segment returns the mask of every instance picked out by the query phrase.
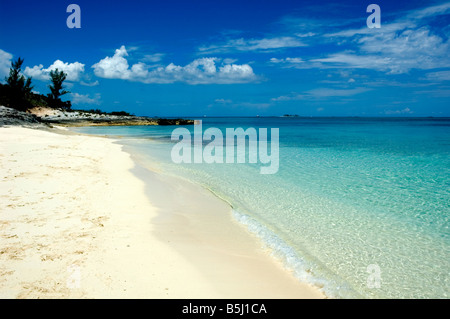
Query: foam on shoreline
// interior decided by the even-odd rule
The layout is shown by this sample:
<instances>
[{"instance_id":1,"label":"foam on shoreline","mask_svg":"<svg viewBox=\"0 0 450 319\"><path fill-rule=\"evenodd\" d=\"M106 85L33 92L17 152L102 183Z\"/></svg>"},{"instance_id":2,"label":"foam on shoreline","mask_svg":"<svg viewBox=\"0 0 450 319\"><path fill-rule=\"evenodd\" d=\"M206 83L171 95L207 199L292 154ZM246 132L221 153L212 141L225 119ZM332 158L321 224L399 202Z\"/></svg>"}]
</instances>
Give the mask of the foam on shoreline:
<instances>
[{"instance_id":1,"label":"foam on shoreline","mask_svg":"<svg viewBox=\"0 0 450 319\"><path fill-rule=\"evenodd\" d=\"M153 219L153 223L158 224L158 230L155 234L163 241L170 240L172 246L201 271L226 298L324 298L325 296L319 288L303 281L299 281L292 271L286 269L279 259L273 255L267 245L255 234L249 231L246 225L234 218L231 205L214 193L198 184L183 177L167 174L154 169L155 163L149 162L147 158L143 159L126 147L125 151L129 152L137 164L132 172L146 183L146 192L152 203L159 209L160 213L158 217ZM172 234L167 240L168 233Z\"/></svg>"}]
</instances>

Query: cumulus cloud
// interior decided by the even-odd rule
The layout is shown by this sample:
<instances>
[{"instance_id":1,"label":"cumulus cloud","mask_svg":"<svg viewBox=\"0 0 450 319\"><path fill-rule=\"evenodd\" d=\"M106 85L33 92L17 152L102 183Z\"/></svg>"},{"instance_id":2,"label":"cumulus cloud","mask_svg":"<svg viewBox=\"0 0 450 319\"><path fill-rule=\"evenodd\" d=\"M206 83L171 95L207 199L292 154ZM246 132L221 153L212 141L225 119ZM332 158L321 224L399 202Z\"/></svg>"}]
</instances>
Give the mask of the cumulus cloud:
<instances>
[{"instance_id":1,"label":"cumulus cloud","mask_svg":"<svg viewBox=\"0 0 450 319\"><path fill-rule=\"evenodd\" d=\"M50 79L49 75L51 71L56 69L64 71L67 75L66 81L75 81L73 82L79 81L84 71L84 64L78 62L70 63L64 62L60 60L56 60L54 63L47 68L44 68L42 64L35 66L31 68L27 66L24 71L24 74L35 79L43 80L45 81Z\"/></svg>"},{"instance_id":2,"label":"cumulus cloud","mask_svg":"<svg viewBox=\"0 0 450 319\"><path fill-rule=\"evenodd\" d=\"M248 64L225 64L221 59L213 57L197 59L184 66L179 66L172 63L166 66L152 67L142 62L139 62L130 66L127 59L128 53L124 45L120 47L112 57L107 57L92 66L96 76L104 78L137 81L145 83L166 83L183 82L191 84L209 84L213 83L218 84L243 83L255 81L257 78L252 69Z\"/></svg>"},{"instance_id":3,"label":"cumulus cloud","mask_svg":"<svg viewBox=\"0 0 450 319\"><path fill-rule=\"evenodd\" d=\"M12 54L9 53L0 49L0 81L3 81L4 77L8 75L9 74L9 70L11 66L12 56L13 58Z\"/></svg>"},{"instance_id":4,"label":"cumulus cloud","mask_svg":"<svg viewBox=\"0 0 450 319\"><path fill-rule=\"evenodd\" d=\"M92 67L96 76L104 78L130 79L130 72L128 62L125 58L128 54L126 50L125 46L121 46L121 48L116 50L114 56L110 57L106 57L95 64Z\"/></svg>"}]
</instances>

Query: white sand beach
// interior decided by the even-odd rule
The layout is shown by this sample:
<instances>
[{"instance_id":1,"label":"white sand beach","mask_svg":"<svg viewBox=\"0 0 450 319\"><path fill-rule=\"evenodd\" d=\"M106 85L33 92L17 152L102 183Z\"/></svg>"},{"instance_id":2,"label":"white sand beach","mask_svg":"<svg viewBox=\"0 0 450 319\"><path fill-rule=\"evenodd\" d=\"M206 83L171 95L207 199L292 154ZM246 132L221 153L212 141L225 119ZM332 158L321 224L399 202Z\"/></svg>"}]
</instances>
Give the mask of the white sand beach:
<instances>
[{"instance_id":1,"label":"white sand beach","mask_svg":"<svg viewBox=\"0 0 450 319\"><path fill-rule=\"evenodd\" d=\"M130 155L111 139L73 134L61 130L47 131L12 126L0 128L0 298L325 298L319 289L300 282L276 260L257 238L232 219L230 207L207 191L186 181L136 166Z\"/></svg>"}]
</instances>

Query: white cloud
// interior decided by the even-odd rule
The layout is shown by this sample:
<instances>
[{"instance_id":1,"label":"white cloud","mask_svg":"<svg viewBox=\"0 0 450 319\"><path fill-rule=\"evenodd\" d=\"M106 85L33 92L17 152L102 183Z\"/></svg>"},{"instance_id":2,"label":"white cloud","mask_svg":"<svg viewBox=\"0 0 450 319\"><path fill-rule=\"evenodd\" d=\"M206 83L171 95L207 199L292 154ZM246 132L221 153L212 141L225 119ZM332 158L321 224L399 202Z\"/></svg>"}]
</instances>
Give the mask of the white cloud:
<instances>
[{"instance_id":1,"label":"white cloud","mask_svg":"<svg viewBox=\"0 0 450 319\"><path fill-rule=\"evenodd\" d=\"M298 27L301 26L302 32L296 34L298 38L312 45L311 39L316 44L333 44L347 49L332 52L318 57L313 57L303 63L289 63L288 58L274 58L270 61L284 67L293 67L302 69L311 68L345 68L350 69L354 68L375 70L393 74L404 74L413 69L428 70L438 68L445 68L450 67L450 48L449 33L444 30L435 31L436 24L441 26L444 14L447 19L450 14L450 2L446 3L400 13L398 18L389 21L389 17L382 19L381 29L369 29L363 22L360 28L349 28L341 24L339 27L330 28L329 23L315 26L315 30L328 30L318 34L312 34L305 32L310 22L309 20L302 21L292 20L287 22Z\"/></svg>"},{"instance_id":2,"label":"white cloud","mask_svg":"<svg viewBox=\"0 0 450 319\"><path fill-rule=\"evenodd\" d=\"M407 19L420 19L425 18L431 16L441 15L449 12L450 10L450 2L445 3L429 7L422 9L415 10L411 12L407 15Z\"/></svg>"},{"instance_id":3,"label":"white cloud","mask_svg":"<svg viewBox=\"0 0 450 319\"><path fill-rule=\"evenodd\" d=\"M312 59L311 62L319 62L320 64L311 64L310 67L320 67L358 68L373 69L381 71L385 71L394 74L408 73L410 69L420 69L424 70L445 67L450 67L450 49L449 42L444 40L438 36L431 34L430 30L424 27L416 30L406 30L397 35L393 33L388 35L364 37L359 40L360 45L360 52L352 52L348 51L332 54L325 58L319 59Z\"/></svg>"},{"instance_id":4,"label":"white cloud","mask_svg":"<svg viewBox=\"0 0 450 319\"><path fill-rule=\"evenodd\" d=\"M117 49L113 57L106 57L95 64L92 67L96 76L104 78L129 79L130 77L130 72L128 62L125 58L128 54L126 50L125 46L121 46L121 48Z\"/></svg>"},{"instance_id":5,"label":"white cloud","mask_svg":"<svg viewBox=\"0 0 450 319\"><path fill-rule=\"evenodd\" d=\"M282 37L267 38L257 39L246 39L242 38L238 39L232 39L225 43L221 45L212 45L200 47L199 50L202 53L221 53L233 51L257 51L272 50L286 48L301 47L306 45L297 38L289 36Z\"/></svg>"},{"instance_id":6,"label":"white cloud","mask_svg":"<svg viewBox=\"0 0 450 319\"><path fill-rule=\"evenodd\" d=\"M275 58L271 58L270 61L271 63L276 64L281 64L286 67L299 67L300 65L301 64L305 62L305 61L300 58L292 58L288 57L286 58L280 58L282 59Z\"/></svg>"},{"instance_id":7,"label":"white cloud","mask_svg":"<svg viewBox=\"0 0 450 319\"><path fill-rule=\"evenodd\" d=\"M232 102L233 101L229 99L225 99L221 98L222 99L215 99L214 103L215 102L221 104L231 104Z\"/></svg>"},{"instance_id":8,"label":"white cloud","mask_svg":"<svg viewBox=\"0 0 450 319\"><path fill-rule=\"evenodd\" d=\"M72 104L100 104L101 95L99 93L95 94L94 98L89 97L89 95L85 95L77 93L71 93L72 100Z\"/></svg>"},{"instance_id":9,"label":"white cloud","mask_svg":"<svg viewBox=\"0 0 450 319\"><path fill-rule=\"evenodd\" d=\"M400 22L395 22L387 24L388 23L382 23L382 27L379 29L374 28L374 29L369 28L366 26L356 29L352 29L342 30L337 32L324 34L324 37L330 38L335 37L345 37L352 38L358 35L377 35L375 34L381 35L399 31L409 27L410 28L415 26L409 21L404 21Z\"/></svg>"},{"instance_id":10,"label":"white cloud","mask_svg":"<svg viewBox=\"0 0 450 319\"><path fill-rule=\"evenodd\" d=\"M370 29L366 27L344 30L334 33L324 34L324 38L329 38L335 41L343 41L340 43L354 44L357 48L352 52L342 52L331 54L327 57L319 59L313 59L310 67L328 67L361 68L373 69L394 74L406 73L413 69L420 69L424 70L450 66L450 43L445 35L433 32L429 20L443 14L449 15L450 9L450 3L440 4L426 8L407 12L398 19L388 23L384 21L379 29Z\"/></svg>"},{"instance_id":11,"label":"white cloud","mask_svg":"<svg viewBox=\"0 0 450 319\"><path fill-rule=\"evenodd\" d=\"M4 77L8 76L10 67L11 67L11 63L13 55L7 52L0 49L0 81L4 81Z\"/></svg>"},{"instance_id":12,"label":"white cloud","mask_svg":"<svg viewBox=\"0 0 450 319\"><path fill-rule=\"evenodd\" d=\"M84 64L78 62L70 63L64 62L60 60L56 60L52 65L45 69L42 64L35 66L31 68L27 66L24 71L24 74L35 79L43 80L45 81L50 79L50 71L57 69L60 71L64 71L67 75L66 81L79 81L84 70Z\"/></svg>"},{"instance_id":13,"label":"white cloud","mask_svg":"<svg viewBox=\"0 0 450 319\"><path fill-rule=\"evenodd\" d=\"M134 64L130 67L126 58L128 54L125 46L121 46L121 48L115 51L114 56L105 58L93 65L95 75L99 77L113 79L121 79L146 83L164 83L183 82L191 84L209 84L213 83L218 84L241 83L251 82L257 80L252 68L247 64L238 65L234 64L219 63L222 59L214 58L203 58L197 59L184 66L179 66L172 63L164 67L160 66L155 69L141 62Z\"/></svg>"},{"instance_id":14,"label":"white cloud","mask_svg":"<svg viewBox=\"0 0 450 319\"><path fill-rule=\"evenodd\" d=\"M307 93L314 97L345 97L363 93L368 91L371 89L366 88L344 89L321 88L320 88L316 89L315 89L308 91L307 92Z\"/></svg>"},{"instance_id":15,"label":"white cloud","mask_svg":"<svg viewBox=\"0 0 450 319\"><path fill-rule=\"evenodd\" d=\"M93 82L89 82L81 81L80 84L86 86L95 86L99 85L99 81L97 80Z\"/></svg>"},{"instance_id":16,"label":"white cloud","mask_svg":"<svg viewBox=\"0 0 450 319\"><path fill-rule=\"evenodd\" d=\"M242 102L244 103L240 103L237 105L242 106L248 108L265 109L266 109L272 106L272 104L268 103L258 103L246 102Z\"/></svg>"},{"instance_id":17,"label":"white cloud","mask_svg":"<svg viewBox=\"0 0 450 319\"><path fill-rule=\"evenodd\" d=\"M281 96L271 99L271 101L275 102L292 101L310 99L316 99L332 97L347 97L363 93L371 90L367 88L341 89L325 88L318 88L301 93L296 93L294 92L288 95Z\"/></svg>"},{"instance_id":18,"label":"white cloud","mask_svg":"<svg viewBox=\"0 0 450 319\"><path fill-rule=\"evenodd\" d=\"M424 95L440 98L446 98L450 97L450 88L442 87L440 88L429 90L416 91L413 93L418 94L426 94Z\"/></svg>"},{"instance_id":19,"label":"white cloud","mask_svg":"<svg viewBox=\"0 0 450 319\"><path fill-rule=\"evenodd\" d=\"M295 35L298 37L302 38L315 36L317 34L312 32L308 32L306 33L296 33Z\"/></svg>"},{"instance_id":20,"label":"white cloud","mask_svg":"<svg viewBox=\"0 0 450 319\"><path fill-rule=\"evenodd\" d=\"M161 53L155 53L153 54L148 54L143 57L142 61L147 62L155 63L161 61L165 54Z\"/></svg>"},{"instance_id":21,"label":"white cloud","mask_svg":"<svg viewBox=\"0 0 450 319\"><path fill-rule=\"evenodd\" d=\"M374 36L367 36L360 39L361 46L361 50L370 54L377 54L391 58L392 63L389 67L392 73L404 73L413 68L424 69L430 69L439 67L450 66L450 58L449 60L450 50L449 43L439 36L432 33L428 27L423 27L413 30L407 29L399 33L392 32L392 33Z\"/></svg>"},{"instance_id":22,"label":"white cloud","mask_svg":"<svg viewBox=\"0 0 450 319\"><path fill-rule=\"evenodd\" d=\"M311 67L336 68L341 68L345 67L350 68L362 68L371 69L388 70L390 65L392 65L392 59L388 57L372 56L362 56L350 51L332 54L325 58L317 59L313 59L309 61L313 63L308 65Z\"/></svg>"},{"instance_id":23,"label":"white cloud","mask_svg":"<svg viewBox=\"0 0 450 319\"><path fill-rule=\"evenodd\" d=\"M385 114L388 115L399 115L408 114L412 114L414 113L410 108L406 107L406 108L399 110L387 110L383 113Z\"/></svg>"},{"instance_id":24,"label":"white cloud","mask_svg":"<svg viewBox=\"0 0 450 319\"><path fill-rule=\"evenodd\" d=\"M335 67L344 68L358 68L373 69L394 74L408 73L410 69L430 69L444 67L450 67L450 47L449 42L434 34L426 26L415 30L408 29L400 32L382 33L363 36L358 41L359 45L359 52L346 51L332 54L325 58L309 60L314 63L308 66L312 67L333 68Z\"/></svg>"},{"instance_id":25,"label":"white cloud","mask_svg":"<svg viewBox=\"0 0 450 319\"><path fill-rule=\"evenodd\" d=\"M225 58L224 60L223 58L223 63L228 64L232 64L238 61L236 60L238 59L229 58Z\"/></svg>"},{"instance_id":26,"label":"white cloud","mask_svg":"<svg viewBox=\"0 0 450 319\"><path fill-rule=\"evenodd\" d=\"M357 35L371 35L382 36L387 35L407 29L413 30L418 28L422 23L423 19L449 13L450 9L450 2L448 2L443 4L410 11L402 14L402 17L392 22L387 23L383 20L380 29L371 29L365 26L365 25L358 29L348 29L332 33L328 33L323 36L328 37L353 37Z\"/></svg>"},{"instance_id":27,"label":"white cloud","mask_svg":"<svg viewBox=\"0 0 450 319\"><path fill-rule=\"evenodd\" d=\"M306 45L294 37L279 37L277 38L262 39L254 40L248 40L243 46L238 49L246 51L249 50L260 50L275 49L291 47L300 47Z\"/></svg>"},{"instance_id":28,"label":"white cloud","mask_svg":"<svg viewBox=\"0 0 450 319\"><path fill-rule=\"evenodd\" d=\"M446 70L448 71L442 71L427 73L426 76L428 80L437 81L450 81L450 70Z\"/></svg>"},{"instance_id":29,"label":"white cloud","mask_svg":"<svg viewBox=\"0 0 450 319\"><path fill-rule=\"evenodd\" d=\"M300 100L305 99L306 96L303 94L291 93L293 94L281 96L274 98L273 98L270 100L274 102L291 101Z\"/></svg>"}]
</instances>

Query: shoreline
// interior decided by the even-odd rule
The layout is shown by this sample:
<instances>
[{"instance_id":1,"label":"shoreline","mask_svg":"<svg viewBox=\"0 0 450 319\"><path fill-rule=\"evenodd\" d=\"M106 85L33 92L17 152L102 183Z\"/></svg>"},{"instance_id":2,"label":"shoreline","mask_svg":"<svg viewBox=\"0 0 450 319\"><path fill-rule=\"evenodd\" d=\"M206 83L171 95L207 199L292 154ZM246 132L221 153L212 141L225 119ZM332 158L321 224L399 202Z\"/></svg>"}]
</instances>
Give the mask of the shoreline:
<instances>
[{"instance_id":1,"label":"shoreline","mask_svg":"<svg viewBox=\"0 0 450 319\"><path fill-rule=\"evenodd\" d=\"M276 298L325 298L319 289L300 282L263 248L258 238L232 219L230 206L200 186L152 171L139 165L130 153L112 139L53 130L47 131L14 127L0 128L1 147L7 147L0 158L5 176L0 189L6 208L0 217L1 240L2 244L0 276L0 297L5 298ZM80 288L69 289L66 282L79 272L81 279ZM50 153L57 154L56 162L48 162ZM37 153L38 157L27 155L30 151ZM42 193L52 191L50 198ZM79 163L87 160L86 167ZM77 198L68 201L67 196ZM62 175L55 179L53 174ZM29 216L33 211L37 216Z\"/></svg>"},{"instance_id":2,"label":"shoreline","mask_svg":"<svg viewBox=\"0 0 450 319\"><path fill-rule=\"evenodd\" d=\"M129 114L123 111L117 112L106 113L99 110L78 110L43 107L37 106L24 111L0 105L0 126L5 125L19 125L27 127L33 127L50 128L54 126L69 127L100 126L141 126L146 125L150 126L159 125L190 125L195 124L193 120L178 118L153 118L145 116L137 116Z\"/></svg>"},{"instance_id":3,"label":"shoreline","mask_svg":"<svg viewBox=\"0 0 450 319\"><path fill-rule=\"evenodd\" d=\"M200 185L180 177L159 173L139 163L132 171L137 177L144 181L153 181L147 184L146 194L154 205L159 208L160 213L152 222L158 225L156 236L163 240L170 240L171 245L205 275L221 293L224 298L325 298L324 294L317 288L307 283L300 282L290 271L286 269L281 260L272 255L270 249L260 238L232 216L232 207L228 203ZM179 194L182 198L173 198L169 201L166 194ZM265 278L266 283L261 283L261 278ZM171 232L174 236L166 237ZM185 207L192 208L186 212ZM236 285L240 286L236 292Z\"/></svg>"}]
</instances>

